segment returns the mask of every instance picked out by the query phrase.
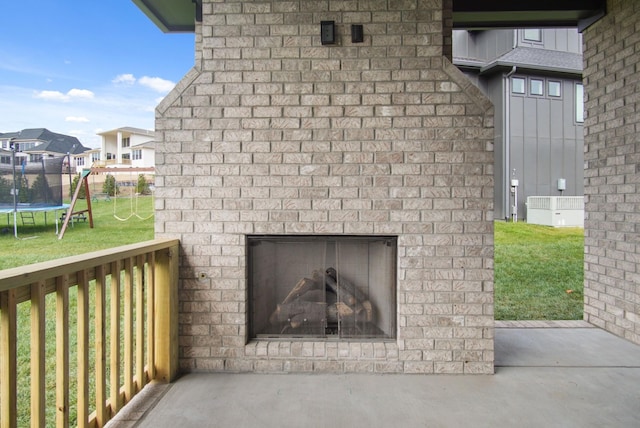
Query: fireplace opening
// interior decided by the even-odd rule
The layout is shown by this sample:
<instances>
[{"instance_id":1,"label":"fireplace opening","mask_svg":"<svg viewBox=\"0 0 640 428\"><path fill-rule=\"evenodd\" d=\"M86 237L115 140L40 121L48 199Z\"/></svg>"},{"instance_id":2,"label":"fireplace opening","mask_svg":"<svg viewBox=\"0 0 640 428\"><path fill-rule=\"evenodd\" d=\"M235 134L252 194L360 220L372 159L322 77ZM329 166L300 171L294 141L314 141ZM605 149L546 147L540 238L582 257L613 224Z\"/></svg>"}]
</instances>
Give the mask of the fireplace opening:
<instances>
[{"instance_id":1,"label":"fireplace opening","mask_svg":"<svg viewBox=\"0 0 640 428\"><path fill-rule=\"evenodd\" d=\"M396 337L396 269L397 237L387 236L248 236L249 329L251 338L306 338L347 339L360 338L391 339Z\"/></svg>"}]
</instances>

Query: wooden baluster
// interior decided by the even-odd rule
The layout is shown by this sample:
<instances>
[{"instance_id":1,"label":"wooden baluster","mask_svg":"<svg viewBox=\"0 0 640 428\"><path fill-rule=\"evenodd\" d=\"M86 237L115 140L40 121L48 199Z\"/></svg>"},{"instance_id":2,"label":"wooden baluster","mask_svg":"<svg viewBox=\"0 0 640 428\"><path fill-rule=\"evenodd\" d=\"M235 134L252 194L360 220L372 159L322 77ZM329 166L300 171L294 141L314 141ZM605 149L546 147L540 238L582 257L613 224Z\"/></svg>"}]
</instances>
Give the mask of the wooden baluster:
<instances>
[{"instance_id":1,"label":"wooden baluster","mask_svg":"<svg viewBox=\"0 0 640 428\"><path fill-rule=\"evenodd\" d=\"M154 379L156 374L155 369L155 350L154 346L155 342L155 315L154 311L155 293L155 283L154 279L155 263L155 252L147 253L148 259L145 271L147 288L147 368L149 379Z\"/></svg>"},{"instance_id":2,"label":"wooden baluster","mask_svg":"<svg viewBox=\"0 0 640 428\"><path fill-rule=\"evenodd\" d=\"M136 326L136 338L135 342L136 356L136 378L135 393L139 392L144 386L146 382L144 371L144 359L145 345L144 336L145 316L143 270L144 272L144 256L136 256L135 288L136 298L135 297L136 308L135 312Z\"/></svg>"},{"instance_id":3,"label":"wooden baluster","mask_svg":"<svg viewBox=\"0 0 640 428\"><path fill-rule=\"evenodd\" d=\"M124 381L125 403L130 401L134 394L133 389L133 303L133 273L132 258L127 258L125 261L124 306Z\"/></svg>"},{"instance_id":4,"label":"wooden baluster","mask_svg":"<svg viewBox=\"0 0 640 428\"><path fill-rule=\"evenodd\" d=\"M110 394L111 418L121 409L120 388L120 295L120 285L121 263L119 260L111 264L111 286L110 307L111 311L110 318Z\"/></svg>"},{"instance_id":5,"label":"wooden baluster","mask_svg":"<svg viewBox=\"0 0 640 428\"><path fill-rule=\"evenodd\" d=\"M45 368L45 290L44 280L31 284L30 318L31 322L30 349L31 353L30 358L31 403L31 427L41 427L46 425L45 402L46 381Z\"/></svg>"},{"instance_id":6,"label":"wooden baluster","mask_svg":"<svg viewBox=\"0 0 640 428\"><path fill-rule=\"evenodd\" d=\"M69 351L69 279L68 274L56 278L56 426L61 427L69 427L69 422Z\"/></svg>"},{"instance_id":7,"label":"wooden baluster","mask_svg":"<svg viewBox=\"0 0 640 428\"><path fill-rule=\"evenodd\" d=\"M77 273L77 290L78 294L77 305L77 356L78 360L77 375L77 421L78 427L84 427L88 426L89 416L89 286L87 278L87 273L84 269Z\"/></svg>"},{"instance_id":8,"label":"wooden baluster","mask_svg":"<svg viewBox=\"0 0 640 428\"><path fill-rule=\"evenodd\" d=\"M106 403L107 399L106 394L106 303L106 280L105 265L96 266L95 273L96 280L95 291L95 355L96 411L96 421L98 426L104 426L110 418L107 412Z\"/></svg>"},{"instance_id":9,"label":"wooden baluster","mask_svg":"<svg viewBox=\"0 0 640 428\"><path fill-rule=\"evenodd\" d=\"M15 428L17 425L17 322L16 289L0 292L0 389L1 387L0 396L1 401L0 408L0 422L2 428Z\"/></svg>"}]
</instances>

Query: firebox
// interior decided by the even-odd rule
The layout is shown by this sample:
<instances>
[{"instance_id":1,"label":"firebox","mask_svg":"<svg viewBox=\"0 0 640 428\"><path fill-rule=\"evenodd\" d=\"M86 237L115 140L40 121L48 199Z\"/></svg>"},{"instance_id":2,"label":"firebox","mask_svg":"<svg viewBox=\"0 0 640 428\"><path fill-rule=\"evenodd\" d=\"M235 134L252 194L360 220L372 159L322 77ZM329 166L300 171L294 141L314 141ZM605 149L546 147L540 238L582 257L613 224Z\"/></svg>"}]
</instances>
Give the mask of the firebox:
<instances>
[{"instance_id":1,"label":"firebox","mask_svg":"<svg viewBox=\"0 0 640 428\"><path fill-rule=\"evenodd\" d=\"M252 338L297 338L352 339L362 338L391 339L396 337L396 274L397 238L392 236L261 236L247 236L248 251L249 313L249 330Z\"/></svg>"}]
</instances>

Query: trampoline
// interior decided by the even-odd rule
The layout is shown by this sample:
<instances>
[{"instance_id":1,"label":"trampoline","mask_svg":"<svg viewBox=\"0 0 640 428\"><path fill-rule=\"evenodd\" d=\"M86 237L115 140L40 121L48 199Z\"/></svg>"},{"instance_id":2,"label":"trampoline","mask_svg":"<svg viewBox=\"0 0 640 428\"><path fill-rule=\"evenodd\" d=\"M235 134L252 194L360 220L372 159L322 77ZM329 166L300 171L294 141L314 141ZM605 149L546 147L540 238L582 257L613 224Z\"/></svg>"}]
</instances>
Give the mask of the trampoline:
<instances>
[{"instance_id":1,"label":"trampoline","mask_svg":"<svg viewBox=\"0 0 640 428\"><path fill-rule=\"evenodd\" d=\"M7 214L7 225L10 225L11 214L13 214L13 222L14 236L18 238L17 230L18 226L17 222L18 214L44 212L46 225L46 214L54 211L56 230L58 234L58 218L57 211L67 210L69 205L63 203L62 179L62 169L65 156L55 157L48 157L44 155L34 162L27 162L27 156L22 153L12 153L12 165L0 164L0 214Z\"/></svg>"}]
</instances>

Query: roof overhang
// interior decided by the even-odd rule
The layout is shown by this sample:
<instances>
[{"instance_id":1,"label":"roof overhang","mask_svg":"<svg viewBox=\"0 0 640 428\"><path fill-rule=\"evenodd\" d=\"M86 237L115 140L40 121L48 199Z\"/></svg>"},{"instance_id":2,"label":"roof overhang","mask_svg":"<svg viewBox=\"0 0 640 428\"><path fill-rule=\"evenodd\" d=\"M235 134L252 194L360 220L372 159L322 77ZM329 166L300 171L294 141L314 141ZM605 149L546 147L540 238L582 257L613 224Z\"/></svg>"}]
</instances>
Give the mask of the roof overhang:
<instances>
[{"instance_id":1,"label":"roof overhang","mask_svg":"<svg viewBox=\"0 0 640 428\"><path fill-rule=\"evenodd\" d=\"M453 0L453 27L457 29L523 28L566 27L577 27L581 31L605 15L606 11L606 0Z\"/></svg>"},{"instance_id":2,"label":"roof overhang","mask_svg":"<svg viewBox=\"0 0 640 428\"><path fill-rule=\"evenodd\" d=\"M453 27L459 29L518 28L529 27L533 28L550 27L577 27L582 30L605 15L606 9L606 0L453 0ZM202 20L202 0L132 0L163 32L195 32L195 22Z\"/></svg>"},{"instance_id":3,"label":"roof overhang","mask_svg":"<svg viewBox=\"0 0 640 428\"><path fill-rule=\"evenodd\" d=\"M168 33L191 32L195 32L195 20L201 20L202 0L132 0L142 11L149 18L164 32Z\"/></svg>"}]
</instances>

